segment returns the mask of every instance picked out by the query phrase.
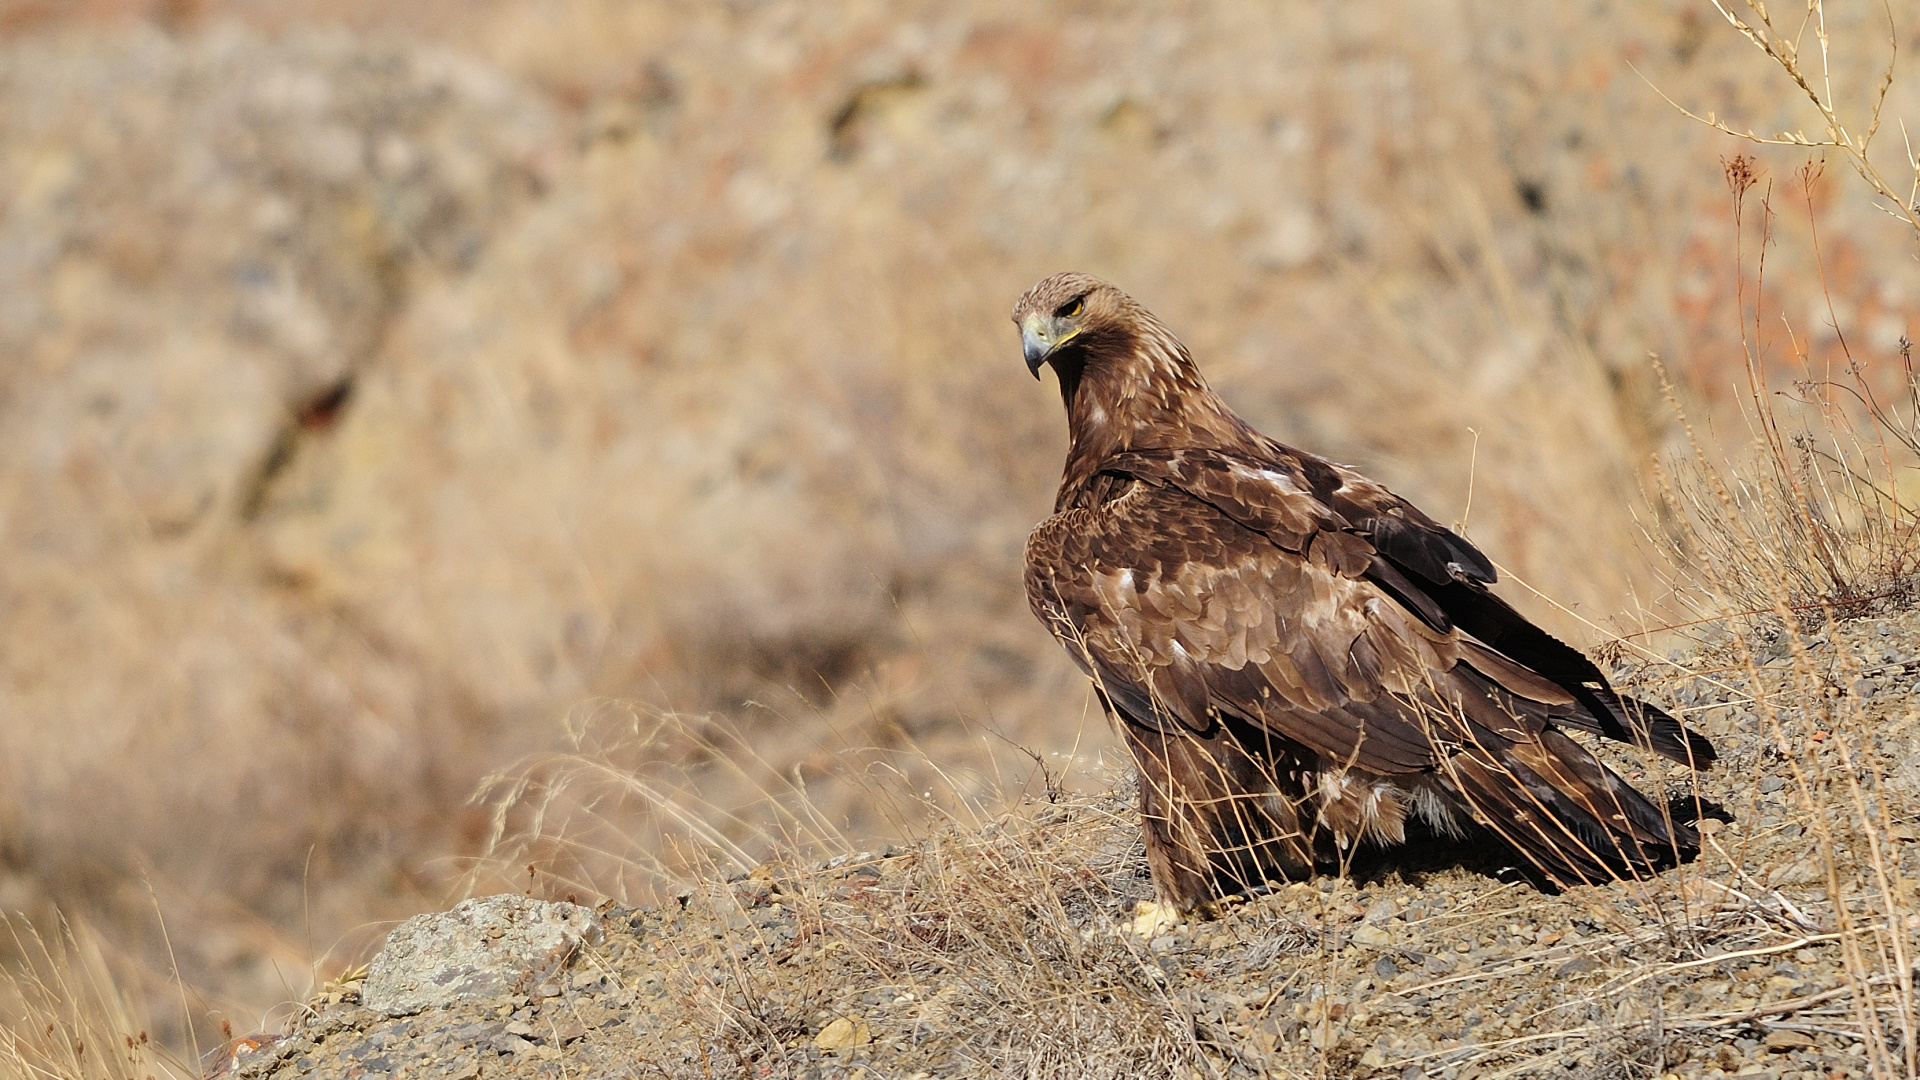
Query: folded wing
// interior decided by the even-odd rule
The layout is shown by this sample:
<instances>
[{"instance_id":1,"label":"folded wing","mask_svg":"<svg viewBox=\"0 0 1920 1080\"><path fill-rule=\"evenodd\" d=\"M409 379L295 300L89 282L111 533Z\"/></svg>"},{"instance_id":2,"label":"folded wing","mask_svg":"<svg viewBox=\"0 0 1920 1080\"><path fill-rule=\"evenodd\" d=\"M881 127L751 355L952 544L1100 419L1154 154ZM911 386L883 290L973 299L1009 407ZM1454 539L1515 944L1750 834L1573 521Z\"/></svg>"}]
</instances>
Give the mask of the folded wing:
<instances>
[{"instance_id":1,"label":"folded wing","mask_svg":"<svg viewBox=\"0 0 1920 1080\"><path fill-rule=\"evenodd\" d=\"M1468 542L1387 489L1346 467L1271 443L1271 452L1258 460L1219 451L1182 450L1123 454L1109 467L1146 482L1176 488L1262 534L1284 550L1304 551L1314 529L1339 530L1364 541L1370 550L1362 574L1435 632L1460 631L1496 655L1474 665L1505 684L1511 676L1529 684L1512 688L1524 694L1540 690L1539 678L1553 684L1577 706L1554 716L1559 725L1646 747L1672 760L1705 769L1718 757L1710 742L1652 704L1620 696L1589 658L1535 626L1488 589L1498 576L1490 561Z\"/></svg>"},{"instance_id":2,"label":"folded wing","mask_svg":"<svg viewBox=\"0 0 1920 1080\"><path fill-rule=\"evenodd\" d=\"M1377 488L1333 487L1309 465L1281 457L1259 463L1214 452L1125 453L1108 465L1116 495L1098 506L1070 510L1041 525L1028 545L1028 591L1034 607L1128 723L1147 731L1208 733L1223 723L1243 723L1303 747L1334 767L1382 777L1430 779L1547 873L1563 883L1604 879L1651 866L1698 842L1556 728L1572 727L1632 738L1634 718L1586 658L1538 630L1485 590L1494 570L1469 543ZM1644 742L1710 760L1674 721L1655 711Z\"/></svg>"}]
</instances>

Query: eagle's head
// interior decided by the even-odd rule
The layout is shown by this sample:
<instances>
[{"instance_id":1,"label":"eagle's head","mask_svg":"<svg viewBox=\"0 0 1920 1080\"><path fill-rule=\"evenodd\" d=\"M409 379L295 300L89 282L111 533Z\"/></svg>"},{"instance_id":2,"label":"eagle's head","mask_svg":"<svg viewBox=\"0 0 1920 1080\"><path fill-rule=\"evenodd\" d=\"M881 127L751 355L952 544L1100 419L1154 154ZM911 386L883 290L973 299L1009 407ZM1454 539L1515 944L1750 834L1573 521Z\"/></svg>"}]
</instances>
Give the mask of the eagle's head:
<instances>
[{"instance_id":1,"label":"eagle's head","mask_svg":"<svg viewBox=\"0 0 1920 1080\"><path fill-rule=\"evenodd\" d=\"M1082 273L1061 273L1037 282L1016 302L1012 318L1020 330L1026 364L1037 379L1041 365L1053 366L1067 413L1070 443L1066 486L1095 473L1109 454L1147 446L1237 446L1259 438L1210 390L1182 344L1167 327L1120 289L1098 278Z\"/></svg>"},{"instance_id":2,"label":"eagle's head","mask_svg":"<svg viewBox=\"0 0 1920 1080\"><path fill-rule=\"evenodd\" d=\"M1121 290L1099 278L1084 273L1068 272L1047 277L1030 288L1017 302L1011 315L1021 334L1026 365L1037 380L1041 366L1054 361L1057 373L1064 375L1059 361L1069 358L1082 361L1089 355L1131 345L1143 310Z\"/></svg>"}]
</instances>

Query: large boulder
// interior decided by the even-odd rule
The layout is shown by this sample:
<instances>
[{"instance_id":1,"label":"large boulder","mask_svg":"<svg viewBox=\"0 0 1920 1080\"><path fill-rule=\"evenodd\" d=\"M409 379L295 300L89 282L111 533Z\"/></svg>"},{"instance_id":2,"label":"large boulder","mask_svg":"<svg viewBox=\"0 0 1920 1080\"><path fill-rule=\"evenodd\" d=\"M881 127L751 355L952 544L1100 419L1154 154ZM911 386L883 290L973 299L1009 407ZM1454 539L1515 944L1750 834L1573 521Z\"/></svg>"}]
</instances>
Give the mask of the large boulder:
<instances>
[{"instance_id":1,"label":"large boulder","mask_svg":"<svg viewBox=\"0 0 1920 1080\"><path fill-rule=\"evenodd\" d=\"M601 919L592 910L572 903L541 901L515 893L466 900L447 912L416 915L390 933L382 950L371 963L360 994L363 1006L392 1015L406 1015L463 1001L532 994L544 981L570 964L582 946L602 939Z\"/></svg>"}]
</instances>

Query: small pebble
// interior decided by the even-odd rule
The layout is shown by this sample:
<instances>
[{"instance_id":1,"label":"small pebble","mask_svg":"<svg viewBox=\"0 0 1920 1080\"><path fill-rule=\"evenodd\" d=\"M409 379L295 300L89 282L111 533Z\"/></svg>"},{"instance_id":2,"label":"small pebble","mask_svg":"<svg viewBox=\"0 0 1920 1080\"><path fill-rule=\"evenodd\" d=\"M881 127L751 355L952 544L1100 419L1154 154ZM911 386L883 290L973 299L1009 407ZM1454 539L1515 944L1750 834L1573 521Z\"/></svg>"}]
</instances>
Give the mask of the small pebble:
<instances>
[{"instance_id":1,"label":"small pebble","mask_svg":"<svg viewBox=\"0 0 1920 1080\"><path fill-rule=\"evenodd\" d=\"M1556 978L1565 978L1579 975L1598 970L1604 967L1601 962L1590 956L1579 956L1559 966L1555 972Z\"/></svg>"},{"instance_id":2,"label":"small pebble","mask_svg":"<svg viewBox=\"0 0 1920 1080\"><path fill-rule=\"evenodd\" d=\"M1765 1048L1777 1052L1813 1046L1815 1041L1803 1032L1785 1029L1776 1029L1769 1032L1765 1039Z\"/></svg>"},{"instance_id":3,"label":"small pebble","mask_svg":"<svg viewBox=\"0 0 1920 1080\"><path fill-rule=\"evenodd\" d=\"M531 1049L533 1044L528 1040L517 1035L502 1033L493 1037L490 1043L491 1048L496 1052L502 1054L522 1054Z\"/></svg>"}]
</instances>

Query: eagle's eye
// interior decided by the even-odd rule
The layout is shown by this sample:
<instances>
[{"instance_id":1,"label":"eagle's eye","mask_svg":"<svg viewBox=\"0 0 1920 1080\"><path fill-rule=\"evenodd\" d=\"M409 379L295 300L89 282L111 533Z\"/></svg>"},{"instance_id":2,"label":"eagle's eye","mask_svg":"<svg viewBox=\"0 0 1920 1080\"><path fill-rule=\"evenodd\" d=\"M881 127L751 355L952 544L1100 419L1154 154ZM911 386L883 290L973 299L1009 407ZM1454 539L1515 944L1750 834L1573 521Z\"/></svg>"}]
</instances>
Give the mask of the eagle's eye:
<instances>
[{"instance_id":1,"label":"eagle's eye","mask_svg":"<svg viewBox=\"0 0 1920 1080\"><path fill-rule=\"evenodd\" d=\"M1083 302L1084 296L1072 299L1055 310L1054 314L1055 318L1071 318L1080 314L1084 306Z\"/></svg>"}]
</instances>

